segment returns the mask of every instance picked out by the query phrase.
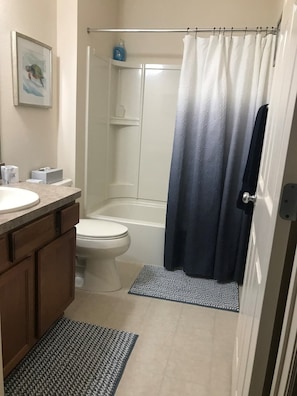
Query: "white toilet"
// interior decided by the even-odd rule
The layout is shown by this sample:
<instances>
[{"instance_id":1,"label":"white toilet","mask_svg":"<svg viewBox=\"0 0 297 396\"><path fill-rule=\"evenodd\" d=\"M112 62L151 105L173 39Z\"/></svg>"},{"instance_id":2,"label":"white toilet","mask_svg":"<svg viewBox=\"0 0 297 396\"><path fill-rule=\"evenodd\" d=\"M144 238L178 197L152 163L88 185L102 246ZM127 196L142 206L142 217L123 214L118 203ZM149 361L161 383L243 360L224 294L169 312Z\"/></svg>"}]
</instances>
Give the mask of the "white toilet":
<instances>
[{"instance_id":1,"label":"white toilet","mask_svg":"<svg viewBox=\"0 0 297 396\"><path fill-rule=\"evenodd\" d=\"M93 219L81 219L76 226L76 252L78 264L83 263L84 267L84 277L81 273L76 278L76 284L83 289L94 292L100 292L115 291L121 289L121 284L115 262L115 258L126 252L130 245L130 237L128 233L128 228L118 223ZM52 185L63 186L72 186L72 179L63 179L62 181L54 183Z\"/></svg>"},{"instance_id":2,"label":"white toilet","mask_svg":"<svg viewBox=\"0 0 297 396\"><path fill-rule=\"evenodd\" d=\"M84 262L85 264L83 289L94 292L102 292L120 290L121 284L114 259L127 251L130 245L130 237L128 232L128 228L123 225L114 222L92 219L80 219L80 221L76 226L77 235L76 238L76 251L78 262Z\"/></svg>"}]
</instances>

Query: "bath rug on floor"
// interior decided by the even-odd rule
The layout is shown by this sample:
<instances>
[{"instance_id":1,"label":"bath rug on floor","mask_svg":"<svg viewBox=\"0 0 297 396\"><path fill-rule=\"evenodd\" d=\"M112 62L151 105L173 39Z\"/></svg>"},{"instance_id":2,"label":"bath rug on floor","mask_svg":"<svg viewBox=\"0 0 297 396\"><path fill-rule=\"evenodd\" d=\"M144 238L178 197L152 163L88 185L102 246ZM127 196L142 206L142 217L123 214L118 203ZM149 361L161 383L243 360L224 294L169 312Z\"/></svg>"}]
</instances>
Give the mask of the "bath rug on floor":
<instances>
[{"instance_id":1,"label":"bath rug on floor","mask_svg":"<svg viewBox=\"0 0 297 396\"><path fill-rule=\"evenodd\" d=\"M238 286L236 282L226 283L219 283L215 280L205 279L187 276L182 270L169 271L162 267L150 265L145 265L139 274L128 293L144 296L151 297L203 306L238 312L239 310L239 295Z\"/></svg>"},{"instance_id":2,"label":"bath rug on floor","mask_svg":"<svg viewBox=\"0 0 297 396\"><path fill-rule=\"evenodd\" d=\"M85 323L73 321L63 317L57 322L9 375L5 380L5 396L12 396L107 396L114 395L128 359L138 336L132 333L105 328Z\"/></svg>"}]
</instances>

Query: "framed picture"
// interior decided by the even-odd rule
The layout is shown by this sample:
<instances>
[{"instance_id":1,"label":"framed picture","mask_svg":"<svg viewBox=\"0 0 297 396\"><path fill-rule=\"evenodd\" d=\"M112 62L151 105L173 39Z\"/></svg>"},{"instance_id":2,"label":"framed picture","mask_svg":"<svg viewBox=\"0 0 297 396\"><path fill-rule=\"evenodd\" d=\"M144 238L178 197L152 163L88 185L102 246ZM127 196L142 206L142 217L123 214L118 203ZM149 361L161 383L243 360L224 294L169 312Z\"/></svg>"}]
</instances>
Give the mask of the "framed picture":
<instances>
[{"instance_id":1,"label":"framed picture","mask_svg":"<svg viewBox=\"0 0 297 396\"><path fill-rule=\"evenodd\" d=\"M17 106L21 105L48 108L52 106L52 48L38 41L14 31L12 33L12 57L13 79L13 93L14 105Z\"/></svg>"}]
</instances>

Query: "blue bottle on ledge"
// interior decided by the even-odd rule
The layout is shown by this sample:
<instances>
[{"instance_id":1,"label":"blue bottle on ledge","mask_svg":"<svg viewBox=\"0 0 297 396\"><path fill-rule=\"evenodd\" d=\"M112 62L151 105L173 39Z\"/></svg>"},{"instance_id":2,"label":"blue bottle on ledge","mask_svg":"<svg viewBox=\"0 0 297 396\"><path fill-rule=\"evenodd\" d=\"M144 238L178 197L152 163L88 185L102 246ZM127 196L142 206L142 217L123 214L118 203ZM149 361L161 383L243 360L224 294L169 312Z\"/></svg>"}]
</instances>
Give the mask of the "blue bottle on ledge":
<instances>
[{"instance_id":1,"label":"blue bottle on ledge","mask_svg":"<svg viewBox=\"0 0 297 396\"><path fill-rule=\"evenodd\" d=\"M119 61L126 61L126 52L124 40L120 40L120 42L114 47L113 52L113 59Z\"/></svg>"}]
</instances>

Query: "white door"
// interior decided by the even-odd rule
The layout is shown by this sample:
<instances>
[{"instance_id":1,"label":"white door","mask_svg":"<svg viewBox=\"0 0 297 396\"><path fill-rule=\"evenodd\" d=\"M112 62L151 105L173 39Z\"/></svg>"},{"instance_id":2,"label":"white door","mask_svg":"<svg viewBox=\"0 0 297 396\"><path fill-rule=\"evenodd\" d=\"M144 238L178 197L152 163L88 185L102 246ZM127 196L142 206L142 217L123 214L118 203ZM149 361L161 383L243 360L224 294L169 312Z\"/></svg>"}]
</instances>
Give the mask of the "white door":
<instances>
[{"instance_id":1,"label":"white door","mask_svg":"<svg viewBox=\"0 0 297 396\"><path fill-rule=\"evenodd\" d=\"M296 60L297 50L297 29L296 6L297 0L287 0L284 6L277 58L269 107L266 130L257 190L257 199L254 211L245 276L242 292L241 304L236 339L233 367L232 394L239 396L253 396L262 395L275 316L280 285L290 226L290 222L282 219L278 214L278 208L283 184L297 181L296 129L292 128L297 89L297 64Z\"/></svg>"}]
</instances>

